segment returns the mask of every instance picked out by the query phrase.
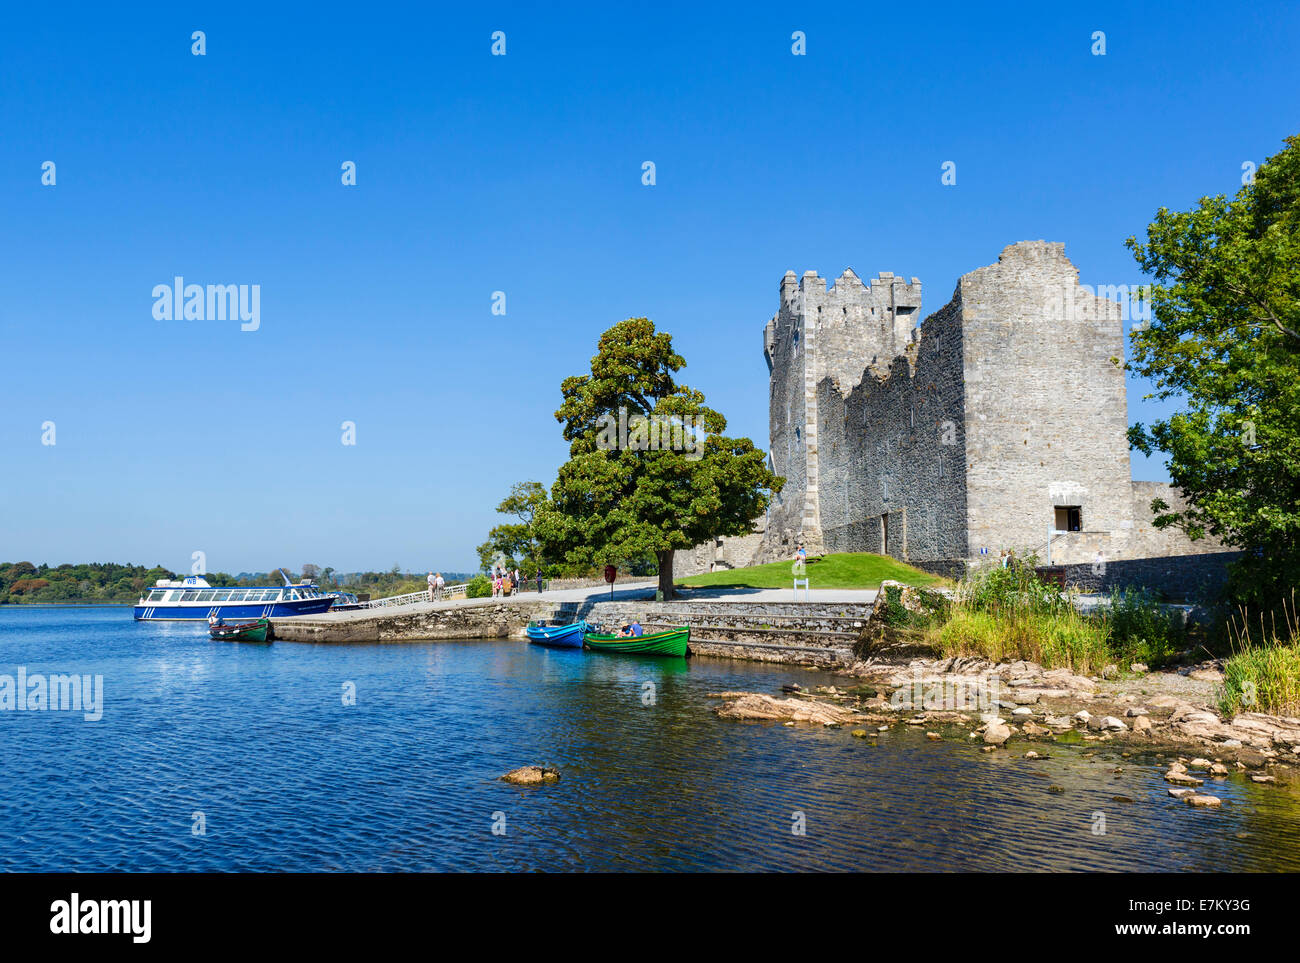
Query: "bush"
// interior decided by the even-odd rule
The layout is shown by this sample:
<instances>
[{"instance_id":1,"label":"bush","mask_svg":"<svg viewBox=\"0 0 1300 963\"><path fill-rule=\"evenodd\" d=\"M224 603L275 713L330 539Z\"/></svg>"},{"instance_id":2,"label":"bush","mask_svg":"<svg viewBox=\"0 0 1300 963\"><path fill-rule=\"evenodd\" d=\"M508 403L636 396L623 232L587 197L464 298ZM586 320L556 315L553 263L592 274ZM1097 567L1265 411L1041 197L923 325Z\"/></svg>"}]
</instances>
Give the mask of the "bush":
<instances>
[{"instance_id":1,"label":"bush","mask_svg":"<svg viewBox=\"0 0 1300 963\"><path fill-rule=\"evenodd\" d=\"M1134 661L1154 666L1167 663L1187 645L1187 631L1180 619L1167 609L1161 606L1155 594L1149 591L1129 588L1113 591L1105 618L1109 630L1110 644L1116 663L1122 668L1128 669Z\"/></svg>"},{"instance_id":2,"label":"bush","mask_svg":"<svg viewBox=\"0 0 1300 963\"><path fill-rule=\"evenodd\" d=\"M1073 608L1070 596L1055 585L1039 580L1034 571L1037 559L1032 556L1005 568L995 567L982 570L969 576L958 585L956 596L959 602L975 610L1018 617L1029 614L1053 615Z\"/></svg>"},{"instance_id":3,"label":"bush","mask_svg":"<svg viewBox=\"0 0 1300 963\"><path fill-rule=\"evenodd\" d=\"M477 598L490 597L492 593L492 582L486 575L478 574L473 577L467 584L466 591L467 598Z\"/></svg>"}]
</instances>

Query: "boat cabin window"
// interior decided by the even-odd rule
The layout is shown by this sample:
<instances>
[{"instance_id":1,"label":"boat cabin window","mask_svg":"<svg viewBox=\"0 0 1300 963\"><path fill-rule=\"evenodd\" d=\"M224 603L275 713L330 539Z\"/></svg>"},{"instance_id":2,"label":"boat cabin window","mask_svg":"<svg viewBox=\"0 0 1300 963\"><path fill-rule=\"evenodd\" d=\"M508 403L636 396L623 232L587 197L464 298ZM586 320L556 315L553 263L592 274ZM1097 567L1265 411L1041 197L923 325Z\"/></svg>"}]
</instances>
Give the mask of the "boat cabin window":
<instances>
[{"instance_id":1,"label":"boat cabin window","mask_svg":"<svg viewBox=\"0 0 1300 963\"><path fill-rule=\"evenodd\" d=\"M150 592L148 599L151 602L159 602L163 600L167 593L164 591L155 590Z\"/></svg>"},{"instance_id":2,"label":"boat cabin window","mask_svg":"<svg viewBox=\"0 0 1300 963\"><path fill-rule=\"evenodd\" d=\"M193 590L188 591L184 591L181 596L180 601L185 602L190 602L195 600L200 592Z\"/></svg>"}]
</instances>

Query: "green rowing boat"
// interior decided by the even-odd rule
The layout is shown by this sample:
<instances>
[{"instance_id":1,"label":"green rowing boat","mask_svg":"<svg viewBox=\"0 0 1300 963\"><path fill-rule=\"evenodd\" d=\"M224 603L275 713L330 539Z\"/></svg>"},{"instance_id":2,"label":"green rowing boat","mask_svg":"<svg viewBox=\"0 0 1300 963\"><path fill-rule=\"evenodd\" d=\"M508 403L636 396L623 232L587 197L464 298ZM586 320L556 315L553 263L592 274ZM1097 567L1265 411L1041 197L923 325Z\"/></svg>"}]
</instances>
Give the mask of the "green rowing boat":
<instances>
[{"instance_id":1,"label":"green rowing boat","mask_svg":"<svg viewBox=\"0 0 1300 963\"><path fill-rule=\"evenodd\" d=\"M601 634L587 633L583 636L586 647L592 651L623 654L640 654L677 657L689 657L689 626L684 626L663 632L630 637L623 637Z\"/></svg>"},{"instance_id":2,"label":"green rowing boat","mask_svg":"<svg viewBox=\"0 0 1300 963\"><path fill-rule=\"evenodd\" d=\"M236 624L217 623L210 626L210 637L215 640L232 641L265 642L269 639L270 620L264 618L251 622Z\"/></svg>"}]
</instances>

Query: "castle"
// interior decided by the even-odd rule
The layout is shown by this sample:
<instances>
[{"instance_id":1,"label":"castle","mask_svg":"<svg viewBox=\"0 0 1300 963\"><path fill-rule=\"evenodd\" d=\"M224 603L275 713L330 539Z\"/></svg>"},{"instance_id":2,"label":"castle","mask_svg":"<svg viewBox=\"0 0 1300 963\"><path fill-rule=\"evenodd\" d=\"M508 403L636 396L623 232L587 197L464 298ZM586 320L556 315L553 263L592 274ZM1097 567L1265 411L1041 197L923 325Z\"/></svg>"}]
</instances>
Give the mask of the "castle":
<instances>
[{"instance_id":1,"label":"castle","mask_svg":"<svg viewBox=\"0 0 1300 963\"><path fill-rule=\"evenodd\" d=\"M715 563L741 565L790 557L801 542L810 554L867 550L952 576L1007 549L1071 568L1070 576L1100 587L1138 582L1179 594L1193 583L1219 581L1228 553L1213 539L1191 541L1175 529L1155 530L1150 505L1156 496L1175 506L1181 501L1169 485L1131 480L1121 304L1085 289L1060 243L1029 241L1006 246L997 262L961 276L950 302L918 326L922 284L885 272L866 284L849 269L828 286L815 272L787 273L780 283L780 309L764 328L764 351L770 375L770 443L772 467L787 483L758 525L763 534L714 543Z\"/></svg>"}]
</instances>

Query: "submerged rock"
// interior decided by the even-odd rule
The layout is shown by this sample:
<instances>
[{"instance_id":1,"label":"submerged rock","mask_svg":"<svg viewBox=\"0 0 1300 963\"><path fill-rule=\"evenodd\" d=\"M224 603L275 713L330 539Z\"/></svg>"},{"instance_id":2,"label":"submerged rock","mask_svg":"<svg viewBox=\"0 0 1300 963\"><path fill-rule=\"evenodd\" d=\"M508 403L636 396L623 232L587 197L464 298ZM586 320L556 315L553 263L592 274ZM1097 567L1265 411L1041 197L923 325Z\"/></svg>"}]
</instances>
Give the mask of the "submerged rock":
<instances>
[{"instance_id":1,"label":"submerged rock","mask_svg":"<svg viewBox=\"0 0 1300 963\"><path fill-rule=\"evenodd\" d=\"M551 767L525 766L511 771L500 777L504 781L516 785L537 785L559 781L559 771Z\"/></svg>"},{"instance_id":2,"label":"submerged rock","mask_svg":"<svg viewBox=\"0 0 1300 963\"><path fill-rule=\"evenodd\" d=\"M800 699L777 699L763 694L751 693L728 693L736 698L715 710L719 717L732 719L786 721L818 723L825 725L836 725L857 720L859 716L854 711L841 706Z\"/></svg>"}]
</instances>

